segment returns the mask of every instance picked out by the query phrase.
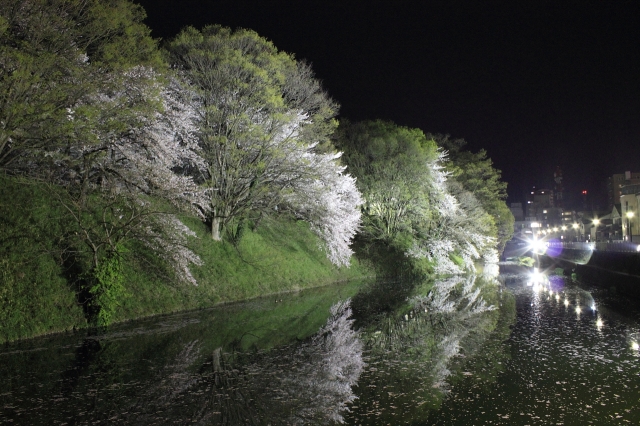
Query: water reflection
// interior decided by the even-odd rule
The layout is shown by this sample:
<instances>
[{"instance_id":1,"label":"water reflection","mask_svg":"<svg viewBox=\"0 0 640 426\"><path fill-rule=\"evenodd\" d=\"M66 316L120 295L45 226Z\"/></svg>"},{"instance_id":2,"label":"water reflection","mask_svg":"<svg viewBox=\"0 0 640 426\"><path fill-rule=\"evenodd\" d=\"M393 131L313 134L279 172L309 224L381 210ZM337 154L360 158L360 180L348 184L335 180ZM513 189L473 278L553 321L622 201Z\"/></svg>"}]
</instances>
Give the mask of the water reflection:
<instances>
[{"instance_id":1,"label":"water reflection","mask_svg":"<svg viewBox=\"0 0 640 426\"><path fill-rule=\"evenodd\" d=\"M633 349L633 342L639 326L638 318L626 316L634 313L632 308L623 312L610 309L597 292L580 288L566 278L550 276L549 283L540 286L528 285L529 279L523 274L523 279L510 282L508 286L515 296L517 305L517 322L508 341L512 357L498 376L490 392L479 392L477 385L470 380L454 388L440 410L430 417L430 424L439 425L473 424L522 425L639 424L640 412L637 405L640 389L640 367L637 362L638 352Z\"/></svg>"},{"instance_id":2,"label":"water reflection","mask_svg":"<svg viewBox=\"0 0 640 426\"><path fill-rule=\"evenodd\" d=\"M365 343L368 366L363 373L357 388L358 399L346 416L349 424L395 424L425 421L432 410L437 409L449 392L452 375L470 375L474 374L462 369L468 359L472 358L480 348L486 344L488 336L495 330L499 313L496 305L488 301L487 296L500 305L500 287L497 281L478 280L476 276L441 279L433 283L420 283L406 293L404 304L387 302L396 307L385 315L371 318L369 323L364 324L363 339ZM370 290L367 294L380 294L395 283L377 283L378 289ZM369 301L365 298L356 301L365 305ZM354 299L354 310L359 311L359 306ZM498 369L498 363L492 369Z\"/></svg>"},{"instance_id":3,"label":"water reflection","mask_svg":"<svg viewBox=\"0 0 640 426\"><path fill-rule=\"evenodd\" d=\"M99 336L59 336L10 345L0 350L0 423L31 424L211 424L228 425L355 424L360 425L403 424L463 425L476 424L530 425L563 424L640 424L640 409L637 404L640 393L640 315L633 317L633 307L627 302L624 309L612 309L610 300L561 277L541 275L533 283L528 273L514 270L496 280L492 275L445 278L434 282L374 282L348 294L342 289L331 297L309 293L287 297L277 303L261 301L133 323Z\"/></svg>"},{"instance_id":4,"label":"water reflection","mask_svg":"<svg viewBox=\"0 0 640 426\"><path fill-rule=\"evenodd\" d=\"M494 279L470 277L427 282L372 283L350 299L342 299L327 310L326 299L300 298L265 309L264 305L246 305L244 310L231 307L201 313L185 314L145 321L115 329L104 335L88 336L78 343L73 335L16 344L11 350L0 352L1 403L4 407L0 421L33 424L74 423L163 424L168 423L187 424L252 425L329 424L340 423L377 424L402 419L424 419L441 404L456 377L470 373L461 369L496 327L496 307L502 303L500 287ZM320 320L323 325L313 333L301 332ZM496 365L488 366L487 371L497 371Z\"/></svg>"},{"instance_id":5,"label":"water reflection","mask_svg":"<svg viewBox=\"0 0 640 426\"><path fill-rule=\"evenodd\" d=\"M142 408L138 402L125 410L127 415L113 418L128 424L151 424L164 419L183 424L250 425L271 424L327 424L331 422L342 422L342 414L355 398L351 387L356 383L364 365L362 354L363 346L353 325L349 300L333 305L326 323L312 338L298 344L285 345L275 349L257 351L253 353L225 352L220 346L202 362L202 346L196 341L189 342L180 353L157 374L156 385L139 399L148 403Z\"/></svg>"},{"instance_id":6,"label":"water reflection","mask_svg":"<svg viewBox=\"0 0 640 426\"><path fill-rule=\"evenodd\" d=\"M342 421L342 414L355 398L352 388L364 367L362 342L354 328L350 304L348 300L333 305L323 326L313 335L296 342L261 349L254 345L254 351L239 351L243 335L231 337L231 344L214 347L216 330L203 329L200 321L166 319L160 328L173 331L150 333L139 328L86 339L75 349L70 345L14 351L0 355L5 363L0 367L3 389L0 398L3 408L0 423L49 424L70 422L76 424L92 424L98 422L125 424L214 424L218 425L259 424L326 424ZM250 327L244 333L258 333L261 328ZM190 338L200 333L201 338Z\"/></svg>"}]
</instances>

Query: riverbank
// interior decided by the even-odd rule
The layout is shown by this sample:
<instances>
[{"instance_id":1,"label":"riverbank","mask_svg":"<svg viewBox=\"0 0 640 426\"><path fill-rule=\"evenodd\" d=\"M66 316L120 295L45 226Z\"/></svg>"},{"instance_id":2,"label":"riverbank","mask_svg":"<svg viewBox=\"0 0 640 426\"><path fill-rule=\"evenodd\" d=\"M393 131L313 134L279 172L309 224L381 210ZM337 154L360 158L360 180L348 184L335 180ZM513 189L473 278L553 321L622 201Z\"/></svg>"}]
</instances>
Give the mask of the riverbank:
<instances>
[{"instance_id":1,"label":"riverbank","mask_svg":"<svg viewBox=\"0 0 640 426\"><path fill-rule=\"evenodd\" d=\"M316 287L375 275L372 265L353 258L349 268L337 268L327 259L318 239L305 222L285 219L265 220L254 230L247 230L237 244L213 241L205 225L193 218L183 218L185 224L198 235L190 241L191 248L203 259L203 266L192 266L191 270L198 282L197 286L177 281L163 262L144 248L131 244L124 255L123 268L125 291L112 318L114 323L161 314L212 307L218 304ZM83 296L77 284L70 278L74 272L62 256L58 241L69 230L64 221L64 213L47 187L39 184L2 177L0 183L0 308L0 343L47 334L88 327Z\"/></svg>"}]
</instances>

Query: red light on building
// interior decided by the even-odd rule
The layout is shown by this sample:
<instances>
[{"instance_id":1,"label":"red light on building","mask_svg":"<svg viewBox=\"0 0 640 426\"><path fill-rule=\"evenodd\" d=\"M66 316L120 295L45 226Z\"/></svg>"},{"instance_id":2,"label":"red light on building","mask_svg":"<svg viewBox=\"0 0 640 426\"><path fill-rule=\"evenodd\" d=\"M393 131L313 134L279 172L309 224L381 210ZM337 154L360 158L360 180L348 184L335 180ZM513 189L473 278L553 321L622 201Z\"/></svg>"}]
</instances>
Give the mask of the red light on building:
<instances>
[{"instance_id":1,"label":"red light on building","mask_svg":"<svg viewBox=\"0 0 640 426\"><path fill-rule=\"evenodd\" d=\"M587 190L583 190L582 193L583 195L587 195Z\"/></svg>"}]
</instances>

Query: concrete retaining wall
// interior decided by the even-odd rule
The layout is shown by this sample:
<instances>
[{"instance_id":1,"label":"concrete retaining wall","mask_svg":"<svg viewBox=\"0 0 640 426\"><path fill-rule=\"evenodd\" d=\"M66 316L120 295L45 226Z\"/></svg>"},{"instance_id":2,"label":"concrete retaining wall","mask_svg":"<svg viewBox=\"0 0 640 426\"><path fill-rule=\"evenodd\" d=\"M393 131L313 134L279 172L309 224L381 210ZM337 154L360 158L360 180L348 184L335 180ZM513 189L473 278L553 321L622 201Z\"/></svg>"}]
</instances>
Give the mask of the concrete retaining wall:
<instances>
[{"instance_id":1,"label":"concrete retaining wall","mask_svg":"<svg viewBox=\"0 0 640 426\"><path fill-rule=\"evenodd\" d=\"M548 267L559 267L564 269L566 274L576 273L579 281L609 289L633 298L640 299L640 253L593 251L587 258L584 250L563 249L561 253L552 256L551 254L540 256L541 266ZM581 262L586 259L586 262Z\"/></svg>"}]
</instances>

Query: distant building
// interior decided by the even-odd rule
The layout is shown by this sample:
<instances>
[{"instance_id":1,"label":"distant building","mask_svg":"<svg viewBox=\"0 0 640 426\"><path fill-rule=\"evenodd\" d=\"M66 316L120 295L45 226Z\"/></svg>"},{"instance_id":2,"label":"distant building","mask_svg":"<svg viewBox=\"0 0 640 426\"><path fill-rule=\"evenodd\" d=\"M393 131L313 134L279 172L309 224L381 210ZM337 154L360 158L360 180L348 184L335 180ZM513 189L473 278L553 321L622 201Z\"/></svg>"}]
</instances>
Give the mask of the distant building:
<instances>
[{"instance_id":1,"label":"distant building","mask_svg":"<svg viewBox=\"0 0 640 426\"><path fill-rule=\"evenodd\" d=\"M624 239L628 241L634 241L636 242L640 240L640 230L638 225L639 221L639 212L638 207L640 204L640 183L635 184L625 185L620 188L620 203L621 207L620 212Z\"/></svg>"},{"instance_id":2,"label":"distant building","mask_svg":"<svg viewBox=\"0 0 640 426\"><path fill-rule=\"evenodd\" d=\"M627 171L625 173L619 174L615 174L607 179L607 190L608 208L611 208L615 205L621 203L621 190L623 186L635 184L640 184L640 173Z\"/></svg>"},{"instance_id":3,"label":"distant building","mask_svg":"<svg viewBox=\"0 0 640 426\"><path fill-rule=\"evenodd\" d=\"M515 221L514 226L514 238L522 240L529 240L538 235L541 229L541 224L533 218L528 217L523 220Z\"/></svg>"},{"instance_id":4,"label":"distant building","mask_svg":"<svg viewBox=\"0 0 640 426\"><path fill-rule=\"evenodd\" d=\"M561 216L561 225L564 226L571 228L574 223L576 223L577 218L576 211L572 211L568 210L570 211L562 211Z\"/></svg>"},{"instance_id":5,"label":"distant building","mask_svg":"<svg viewBox=\"0 0 640 426\"><path fill-rule=\"evenodd\" d=\"M543 228L550 226L557 226L562 224L562 209L555 204L554 191L549 189L533 189L527 197L526 214L526 218L530 218L540 223Z\"/></svg>"},{"instance_id":6,"label":"distant building","mask_svg":"<svg viewBox=\"0 0 640 426\"><path fill-rule=\"evenodd\" d=\"M515 221L523 221L524 219L524 212L523 208L522 203L511 203L510 206L511 213L513 214Z\"/></svg>"},{"instance_id":7,"label":"distant building","mask_svg":"<svg viewBox=\"0 0 640 426\"><path fill-rule=\"evenodd\" d=\"M525 213L526 217L537 217L540 221L540 216L543 210L550 208L555 206L554 199L554 194L553 190L547 189L537 189L533 188L531 192L527 196L527 203L525 209Z\"/></svg>"},{"instance_id":8,"label":"distant building","mask_svg":"<svg viewBox=\"0 0 640 426\"><path fill-rule=\"evenodd\" d=\"M615 205L610 211L596 212L591 213L591 225L590 223L591 237L596 241L617 241L622 239L622 223L620 211L620 205Z\"/></svg>"},{"instance_id":9,"label":"distant building","mask_svg":"<svg viewBox=\"0 0 640 426\"><path fill-rule=\"evenodd\" d=\"M554 174L555 188L555 206L560 208L564 207L563 192L563 186L562 182L563 178L561 169L558 165Z\"/></svg>"}]
</instances>

